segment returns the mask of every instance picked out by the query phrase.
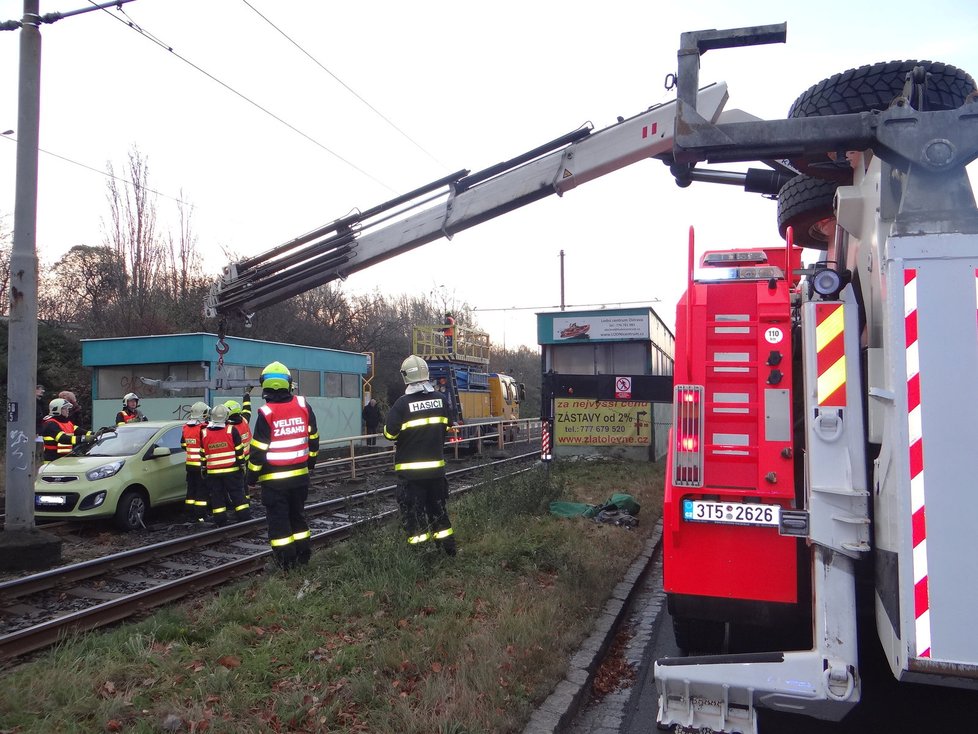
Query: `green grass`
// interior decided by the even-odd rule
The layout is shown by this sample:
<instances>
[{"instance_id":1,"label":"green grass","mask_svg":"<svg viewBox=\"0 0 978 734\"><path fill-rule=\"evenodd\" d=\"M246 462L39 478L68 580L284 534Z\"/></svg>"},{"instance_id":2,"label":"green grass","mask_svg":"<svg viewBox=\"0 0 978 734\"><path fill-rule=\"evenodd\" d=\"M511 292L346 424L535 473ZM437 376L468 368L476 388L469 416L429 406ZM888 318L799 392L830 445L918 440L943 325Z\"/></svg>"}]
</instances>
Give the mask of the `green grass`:
<instances>
[{"instance_id":1,"label":"green grass","mask_svg":"<svg viewBox=\"0 0 978 734\"><path fill-rule=\"evenodd\" d=\"M563 677L568 663L611 591L643 546L661 506L661 466L604 461L563 463L550 476L542 469L452 501L450 509L460 549L456 558L407 546L398 527L365 529L344 545L316 553L308 569L284 575L269 573L157 613L143 621L77 637L3 675L0 691L0 732L204 731L213 732L441 732L445 734L520 731L533 709ZM598 504L616 490L631 493L644 505L636 531L550 516L546 505L555 498Z\"/></svg>"}]
</instances>

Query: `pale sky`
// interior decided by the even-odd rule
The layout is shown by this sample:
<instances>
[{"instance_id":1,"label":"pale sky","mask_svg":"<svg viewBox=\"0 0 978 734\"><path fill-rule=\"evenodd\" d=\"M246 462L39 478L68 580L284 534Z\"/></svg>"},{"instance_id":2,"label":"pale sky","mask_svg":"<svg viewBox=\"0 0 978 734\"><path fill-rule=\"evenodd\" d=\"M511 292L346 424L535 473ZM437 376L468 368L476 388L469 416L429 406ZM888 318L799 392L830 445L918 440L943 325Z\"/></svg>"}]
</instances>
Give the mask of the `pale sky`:
<instances>
[{"instance_id":1,"label":"pale sky","mask_svg":"<svg viewBox=\"0 0 978 734\"><path fill-rule=\"evenodd\" d=\"M194 226L208 271L216 275L226 263L222 250L253 256L357 209L365 209L461 168L479 171L591 122L598 130L674 97L662 82L674 70L681 31L788 22L787 44L709 52L703 58L700 82L727 81L732 107L766 118L782 118L797 95L825 77L854 66L895 59L936 59L978 74L978 6L969 0L864 4L834 0L810 3L701 1L687 4L562 0L475 2L366 0L344 3L312 0L137 0L116 10L92 12L43 26L40 146L40 154L37 242L42 265L50 265L75 244L101 244L107 212L105 169L110 160L119 174L133 144L148 158L150 186L162 194L157 201L160 229L176 229L176 197L194 204ZM343 286L347 292L426 293L439 289L484 311L478 318L496 343L536 345L534 310L560 304L559 251L565 251L565 301L570 306L651 304L670 327L685 280L687 229L696 226L697 249L778 244L775 203L733 187L699 184L679 190L663 164L650 160L532 205L351 276ZM19 31L0 32L0 130L16 129ZM16 143L0 141L0 215L13 225ZM41 14L83 8L87 0L41 0ZM0 0L0 21L22 17L22 0ZM395 124L393 128L314 61L306 53ZM261 111L243 96L287 122L302 134ZM301 47L284 38L256 10ZM118 20L142 27L143 35Z\"/></svg>"}]
</instances>

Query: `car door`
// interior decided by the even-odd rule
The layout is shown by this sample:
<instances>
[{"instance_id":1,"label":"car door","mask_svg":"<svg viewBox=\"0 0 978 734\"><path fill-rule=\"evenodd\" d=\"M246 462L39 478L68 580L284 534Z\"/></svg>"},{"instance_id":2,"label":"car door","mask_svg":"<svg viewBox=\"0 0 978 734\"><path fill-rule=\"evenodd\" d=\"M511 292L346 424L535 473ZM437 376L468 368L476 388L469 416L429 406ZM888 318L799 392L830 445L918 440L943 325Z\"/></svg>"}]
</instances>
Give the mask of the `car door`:
<instances>
[{"instance_id":1,"label":"car door","mask_svg":"<svg viewBox=\"0 0 978 734\"><path fill-rule=\"evenodd\" d=\"M155 447L167 447L171 452L169 456L145 458L144 461L153 463L152 481L149 487L152 504L174 501L185 498L186 492L185 452L181 445L182 431L183 425L179 424L164 431L154 443Z\"/></svg>"}]
</instances>

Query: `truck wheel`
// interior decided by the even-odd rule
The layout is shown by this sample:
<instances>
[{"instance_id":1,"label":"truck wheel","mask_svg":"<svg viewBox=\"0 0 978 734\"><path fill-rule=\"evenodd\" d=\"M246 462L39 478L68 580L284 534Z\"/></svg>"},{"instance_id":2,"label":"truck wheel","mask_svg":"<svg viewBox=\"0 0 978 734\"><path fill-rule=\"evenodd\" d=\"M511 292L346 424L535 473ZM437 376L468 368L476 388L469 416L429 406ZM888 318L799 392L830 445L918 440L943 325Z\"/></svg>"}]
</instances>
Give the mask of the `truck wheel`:
<instances>
[{"instance_id":1,"label":"truck wheel","mask_svg":"<svg viewBox=\"0 0 978 734\"><path fill-rule=\"evenodd\" d=\"M723 652L725 633L725 624L719 621L694 619L673 616L673 630L677 646L685 654L717 654Z\"/></svg>"},{"instance_id":2,"label":"truck wheel","mask_svg":"<svg viewBox=\"0 0 978 734\"><path fill-rule=\"evenodd\" d=\"M848 70L828 78L812 86L798 97L790 107L787 117L796 118L885 110L896 97L902 94L907 74L916 66L923 66L929 74L923 108L928 111L955 109L963 105L966 99L976 88L975 80L966 72L942 62L903 60L877 63ZM822 159L792 159L792 164L803 173L848 184L853 176L847 161L835 162Z\"/></svg>"},{"instance_id":3,"label":"truck wheel","mask_svg":"<svg viewBox=\"0 0 978 734\"><path fill-rule=\"evenodd\" d=\"M778 196L777 217L779 234L785 238L788 227L793 227L795 245L826 251L835 226L835 217L833 205L837 182L804 175L799 175L789 180L781 189Z\"/></svg>"},{"instance_id":4,"label":"truck wheel","mask_svg":"<svg viewBox=\"0 0 978 734\"><path fill-rule=\"evenodd\" d=\"M123 495L118 502L114 518L115 526L123 531L128 532L145 527L144 521L148 506L148 502L142 491L137 489L129 489Z\"/></svg>"}]
</instances>

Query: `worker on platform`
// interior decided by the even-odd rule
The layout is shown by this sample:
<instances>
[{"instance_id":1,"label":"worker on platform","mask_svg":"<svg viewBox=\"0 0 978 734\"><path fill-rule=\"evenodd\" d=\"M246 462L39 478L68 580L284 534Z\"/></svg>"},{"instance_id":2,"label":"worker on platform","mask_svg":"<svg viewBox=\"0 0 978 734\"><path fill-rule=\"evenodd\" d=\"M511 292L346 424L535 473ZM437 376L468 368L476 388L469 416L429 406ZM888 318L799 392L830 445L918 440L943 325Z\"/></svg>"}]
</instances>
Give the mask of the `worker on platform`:
<instances>
[{"instance_id":1,"label":"worker on platform","mask_svg":"<svg viewBox=\"0 0 978 734\"><path fill-rule=\"evenodd\" d=\"M446 312L445 317L445 325L442 329L445 339L446 352L450 355L452 354L454 346L455 328L455 319L452 312Z\"/></svg>"},{"instance_id":2,"label":"worker on platform","mask_svg":"<svg viewBox=\"0 0 978 734\"><path fill-rule=\"evenodd\" d=\"M227 423L229 412L226 406L219 404L211 408L208 422L201 432L201 461L210 503L211 521L219 527L227 524L230 520L241 521L251 519L250 507L244 496L242 477L244 465L244 453L240 434L235 427Z\"/></svg>"},{"instance_id":3,"label":"worker on platform","mask_svg":"<svg viewBox=\"0 0 978 734\"><path fill-rule=\"evenodd\" d=\"M396 443L395 466L398 482L396 497L409 544L416 546L432 541L450 556L456 555L456 539L447 511L448 487L445 475L444 442L450 421L449 410L445 395L435 389L429 380L429 369L427 363L417 355L410 355L403 362L400 370L406 385L405 394L398 398L389 410L384 431L385 437Z\"/></svg>"},{"instance_id":4,"label":"worker on platform","mask_svg":"<svg viewBox=\"0 0 978 734\"><path fill-rule=\"evenodd\" d=\"M263 369L261 377L262 394L265 404L257 413L247 470L248 486L260 483L262 502L266 509L269 540L276 563L284 570L308 563L311 555L311 535L304 516L304 505L309 491L309 473L315 466L319 448L319 437L315 414L305 398L291 393L292 378L287 366L274 361Z\"/></svg>"},{"instance_id":5,"label":"worker on platform","mask_svg":"<svg viewBox=\"0 0 978 734\"><path fill-rule=\"evenodd\" d=\"M57 398L49 402L49 412L44 420L41 434L44 446L43 457L44 464L50 462L60 457L68 455L76 445L93 440L92 433L74 424L69 416L73 407L69 401L61 398Z\"/></svg>"},{"instance_id":6,"label":"worker on platform","mask_svg":"<svg viewBox=\"0 0 978 734\"><path fill-rule=\"evenodd\" d=\"M208 491L202 474L201 433L207 421L210 406L200 400L191 406L189 419L182 429L181 446L185 452L187 493L185 503L192 522L202 522L207 518Z\"/></svg>"},{"instance_id":7,"label":"worker on platform","mask_svg":"<svg viewBox=\"0 0 978 734\"><path fill-rule=\"evenodd\" d=\"M123 408L116 414L115 423L117 426L137 422L147 421L146 417L139 408L139 396L135 393L130 392L124 396L123 403Z\"/></svg>"}]
</instances>

